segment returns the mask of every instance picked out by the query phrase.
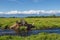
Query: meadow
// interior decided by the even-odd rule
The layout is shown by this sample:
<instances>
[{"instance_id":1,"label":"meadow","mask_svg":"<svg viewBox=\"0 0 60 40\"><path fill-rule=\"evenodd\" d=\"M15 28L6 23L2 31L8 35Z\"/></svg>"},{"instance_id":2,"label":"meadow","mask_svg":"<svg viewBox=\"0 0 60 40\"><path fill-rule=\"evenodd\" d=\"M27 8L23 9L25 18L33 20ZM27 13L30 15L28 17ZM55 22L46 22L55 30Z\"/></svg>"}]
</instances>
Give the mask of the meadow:
<instances>
[{"instance_id":1,"label":"meadow","mask_svg":"<svg viewBox=\"0 0 60 40\"><path fill-rule=\"evenodd\" d=\"M33 24L35 27L34 29L49 29L49 28L60 28L60 18L24 18L25 21L27 21L29 24ZM4 28L7 24L9 28L12 25L17 22L16 21L20 21L21 18L0 18L0 28ZM34 24L33 23L34 23Z\"/></svg>"},{"instance_id":2,"label":"meadow","mask_svg":"<svg viewBox=\"0 0 60 40\"><path fill-rule=\"evenodd\" d=\"M36 30L37 29L41 30L41 29L49 29L49 28L60 28L60 18L24 18L25 21L27 21L29 24L33 24L35 26L35 28L33 28L32 30ZM43 32L43 33L39 33L39 34L34 35L33 34L29 36L17 36L17 35L16 36L11 36L11 35L4 35L4 36L0 36L0 40L60 40L60 34L57 34L57 33L45 33ZM5 28L6 25L8 25L9 28L12 25L17 22L16 21L20 21L21 18L0 18L0 28ZM33 23L34 23L34 24Z\"/></svg>"},{"instance_id":3,"label":"meadow","mask_svg":"<svg viewBox=\"0 0 60 40\"><path fill-rule=\"evenodd\" d=\"M53 34L45 33L40 33L36 35L24 36L9 36L11 35L5 36L7 35L3 36L0 36L0 40L60 40L60 34L51 33Z\"/></svg>"}]
</instances>

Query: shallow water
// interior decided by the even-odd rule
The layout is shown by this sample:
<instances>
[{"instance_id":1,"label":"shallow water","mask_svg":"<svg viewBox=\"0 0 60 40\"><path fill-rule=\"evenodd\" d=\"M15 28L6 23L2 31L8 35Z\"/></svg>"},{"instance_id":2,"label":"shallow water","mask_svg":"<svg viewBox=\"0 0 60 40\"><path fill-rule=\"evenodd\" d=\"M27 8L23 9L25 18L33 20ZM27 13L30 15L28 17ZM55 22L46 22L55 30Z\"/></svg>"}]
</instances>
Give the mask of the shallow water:
<instances>
[{"instance_id":1,"label":"shallow water","mask_svg":"<svg viewBox=\"0 0 60 40\"><path fill-rule=\"evenodd\" d=\"M51 33L56 33L60 34L60 29L56 28L58 29L51 29L39 30L33 30L26 32L21 32L20 35L28 35L37 34L42 32ZM13 30L6 29L4 30L0 29L0 35L16 35L16 32Z\"/></svg>"}]
</instances>

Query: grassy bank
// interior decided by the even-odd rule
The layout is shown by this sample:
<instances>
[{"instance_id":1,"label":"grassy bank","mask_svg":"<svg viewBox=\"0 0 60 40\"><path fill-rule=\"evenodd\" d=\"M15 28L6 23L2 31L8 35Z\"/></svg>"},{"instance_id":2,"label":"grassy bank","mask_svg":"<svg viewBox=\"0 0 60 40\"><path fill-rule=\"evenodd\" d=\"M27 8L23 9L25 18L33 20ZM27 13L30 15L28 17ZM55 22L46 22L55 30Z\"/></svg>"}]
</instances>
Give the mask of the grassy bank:
<instances>
[{"instance_id":1,"label":"grassy bank","mask_svg":"<svg viewBox=\"0 0 60 40\"><path fill-rule=\"evenodd\" d=\"M33 24L34 22L35 29L39 29L52 28L60 28L60 18L24 18L28 23ZM0 18L0 27L3 28L7 25L10 27L10 26L14 24L17 20L20 21L20 18Z\"/></svg>"},{"instance_id":2,"label":"grassy bank","mask_svg":"<svg viewBox=\"0 0 60 40\"><path fill-rule=\"evenodd\" d=\"M53 33L49 34L51 33L39 33L39 34L27 36L9 36L11 35L0 36L0 40L60 40L60 34ZM50 28L60 28L60 18L24 18L27 22L31 24L34 23L35 29L44 29L47 28L45 29ZM9 27L14 24L17 20L20 21L20 18L0 18L0 28L4 28L7 24L8 26Z\"/></svg>"},{"instance_id":3,"label":"grassy bank","mask_svg":"<svg viewBox=\"0 0 60 40\"><path fill-rule=\"evenodd\" d=\"M60 34L54 34L56 33L51 34L47 33L40 33L36 35L27 36L23 37L25 36L0 36L0 40L60 40Z\"/></svg>"}]
</instances>

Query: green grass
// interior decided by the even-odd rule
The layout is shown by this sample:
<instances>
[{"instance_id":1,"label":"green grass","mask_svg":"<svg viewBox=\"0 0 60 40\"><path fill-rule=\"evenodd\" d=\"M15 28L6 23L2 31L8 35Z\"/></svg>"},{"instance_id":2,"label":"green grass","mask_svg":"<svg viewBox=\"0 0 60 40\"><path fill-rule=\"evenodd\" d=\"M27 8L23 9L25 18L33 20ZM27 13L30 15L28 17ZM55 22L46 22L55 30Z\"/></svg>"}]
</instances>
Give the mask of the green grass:
<instances>
[{"instance_id":1,"label":"green grass","mask_svg":"<svg viewBox=\"0 0 60 40\"><path fill-rule=\"evenodd\" d=\"M57 28L55 27L60 28L60 18L26 18L25 20L29 23L31 23L32 24L33 22L36 27L36 29L40 29L43 28L41 29L46 28Z\"/></svg>"},{"instance_id":2,"label":"green grass","mask_svg":"<svg viewBox=\"0 0 60 40\"><path fill-rule=\"evenodd\" d=\"M50 28L60 28L60 18L24 18L28 23L33 24L34 22L35 29L39 29ZM7 24L9 27L14 24L17 20L20 21L20 18L0 18L0 27L4 28Z\"/></svg>"},{"instance_id":3,"label":"green grass","mask_svg":"<svg viewBox=\"0 0 60 40\"><path fill-rule=\"evenodd\" d=\"M53 33L49 34L51 33L39 33L39 34L27 36L9 36L11 35L0 36L0 40L60 40L60 34ZM60 18L24 18L27 22L31 24L34 23L35 29L39 29L52 28L60 28ZM3 28L7 25L10 27L10 26L14 24L17 20L20 21L20 18L0 18L0 27ZM21 27L22 30L26 28L23 27L25 26Z\"/></svg>"},{"instance_id":4,"label":"green grass","mask_svg":"<svg viewBox=\"0 0 60 40\"><path fill-rule=\"evenodd\" d=\"M53 34L45 33L40 33L36 35L26 36L0 36L0 40L60 40L60 34L51 33Z\"/></svg>"}]
</instances>

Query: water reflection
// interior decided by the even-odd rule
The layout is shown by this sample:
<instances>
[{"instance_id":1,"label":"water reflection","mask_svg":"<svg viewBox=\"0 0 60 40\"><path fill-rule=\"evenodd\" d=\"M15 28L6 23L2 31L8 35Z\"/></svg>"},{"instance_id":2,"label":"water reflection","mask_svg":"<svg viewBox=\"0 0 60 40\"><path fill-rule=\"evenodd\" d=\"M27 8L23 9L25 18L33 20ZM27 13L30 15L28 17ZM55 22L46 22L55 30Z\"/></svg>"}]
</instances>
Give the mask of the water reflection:
<instances>
[{"instance_id":1,"label":"water reflection","mask_svg":"<svg viewBox=\"0 0 60 40\"><path fill-rule=\"evenodd\" d=\"M60 34L60 29L48 29L44 30L31 30L27 32L21 31L23 32L21 32L18 34L23 36L26 35L30 35L34 34L34 35L42 32L51 33L56 33ZM6 29L4 30L0 29L0 35L17 35L17 33L13 30Z\"/></svg>"}]
</instances>

